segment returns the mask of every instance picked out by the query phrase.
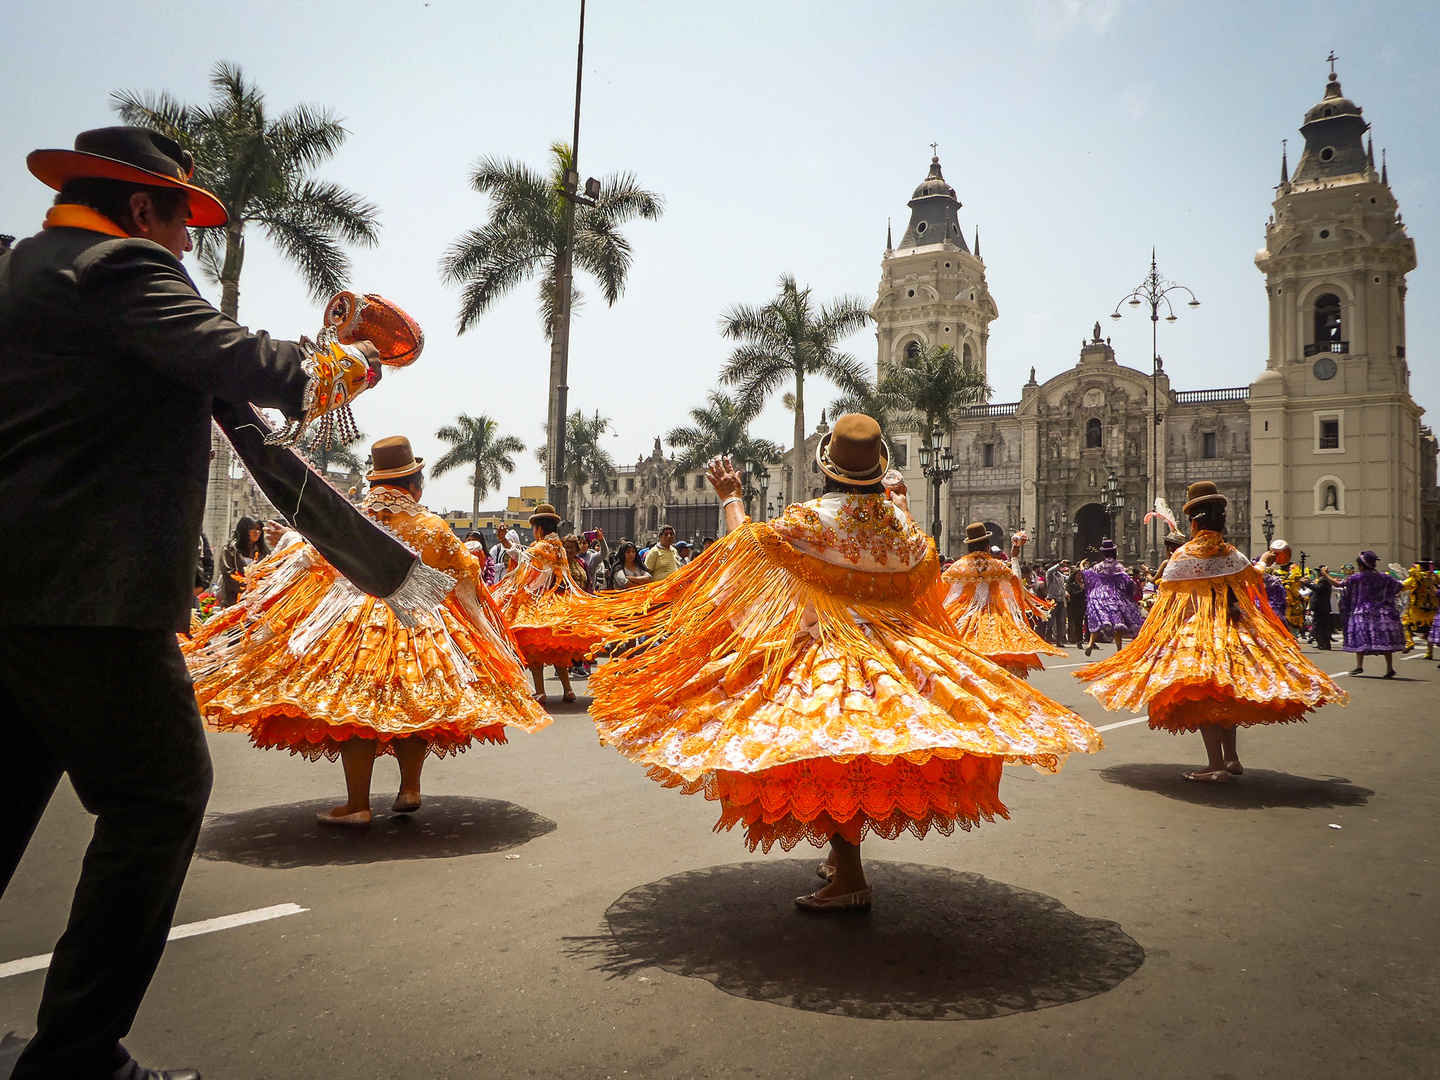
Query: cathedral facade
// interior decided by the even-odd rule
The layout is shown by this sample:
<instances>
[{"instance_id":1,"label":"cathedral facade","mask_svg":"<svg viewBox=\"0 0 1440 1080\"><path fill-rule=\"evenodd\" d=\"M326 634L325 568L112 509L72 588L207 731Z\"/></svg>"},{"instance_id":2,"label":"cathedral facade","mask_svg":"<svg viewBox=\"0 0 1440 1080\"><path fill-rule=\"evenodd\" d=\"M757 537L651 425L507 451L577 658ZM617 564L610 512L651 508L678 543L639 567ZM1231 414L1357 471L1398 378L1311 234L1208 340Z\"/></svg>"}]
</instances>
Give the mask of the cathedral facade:
<instances>
[{"instance_id":1,"label":"cathedral facade","mask_svg":"<svg viewBox=\"0 0 1440 1080\"><path fill-rule=\"evenodd\" d=\"M1267 366L1250 385L1176 390L1158 361L1152 371L1123 366L1097 323L1072 365L1041 384L1032 369L1019 401L970 407L944 436L954 469L940 493L941 552L958 555L967 522L984 521L1000 543L1019 527L1029 532L1033 558L1083 557L1113 536L1125 561L1155 563L1164 529L1142 521L1158 493L1178 512L1190 482L1213 479L1230 499L1229 535L1241 550L1259 552L1267 533L1284 538L1313 565L1341 566L1366 546L1403 565L1436 553L1435 442L1409 392L1404 340L1405 276L1416 262L1383 166L1377 173L1360 108L1343 96L1333 73L1321 101L1305 115L1305 149L1292 178L1285 161L1263 250L1256 256L1270 301ZM959 228L959 199L935 160L909 203L912 217L898 248L887 242L876 306L879 375L907 353L931 344L951 344L964 363L988 370L989 323L1000 314L987 283L977 235L972 249ZM912 507L929 523L935 516L934 489L920 471L918 434L892 438L912 494Z\"/></svg>"}]
</instances>

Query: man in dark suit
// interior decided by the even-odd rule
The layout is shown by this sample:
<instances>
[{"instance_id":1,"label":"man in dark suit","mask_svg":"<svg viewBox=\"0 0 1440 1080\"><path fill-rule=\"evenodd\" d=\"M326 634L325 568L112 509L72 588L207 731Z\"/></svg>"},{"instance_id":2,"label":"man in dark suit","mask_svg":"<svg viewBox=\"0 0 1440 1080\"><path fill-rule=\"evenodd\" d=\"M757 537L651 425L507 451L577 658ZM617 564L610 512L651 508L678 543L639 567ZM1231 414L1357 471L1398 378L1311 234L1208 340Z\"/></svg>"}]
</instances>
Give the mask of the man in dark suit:
<instances>
[{"instance_id":1,"label":"man in dark suit","mask_svg":"<svg viewBox=\"0 0 1440 1080\"><path fill-rule=\"evenodd\" d=\"M65 932L54 950L32 1039L12 1074L18 1080L141 1080L199 1078L193 1069L159 1073L138 1066L121 1045L161 956L209 796L211 768L200 718L174 632L188 627L205 495L212 411L251 402L301 417L312 377L301 345L248 332L202 299L181 264L190 243L186 225L222 225L227 211L213 195L189 183L191 157L174 141L141 128L108 128L81 134L73 151L37 151L27 160L33 174L60 192L41 232L0 255L0 502L12 516L0 544L0 892L8 884L62 772L96 821Z\"/></svg>"}]
</instances>

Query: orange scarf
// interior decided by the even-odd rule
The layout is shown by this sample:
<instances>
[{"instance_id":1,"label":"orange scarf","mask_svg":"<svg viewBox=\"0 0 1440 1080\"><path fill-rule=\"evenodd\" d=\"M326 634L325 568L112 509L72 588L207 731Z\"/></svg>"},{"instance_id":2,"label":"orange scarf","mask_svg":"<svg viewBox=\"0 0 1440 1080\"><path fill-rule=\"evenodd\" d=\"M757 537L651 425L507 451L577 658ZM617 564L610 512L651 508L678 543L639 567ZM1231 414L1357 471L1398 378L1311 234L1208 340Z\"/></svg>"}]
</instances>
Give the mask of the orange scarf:
<instances>
[{"instance_id":1,"label":"orange scarf","mask_svg":"<svg viewBox=\"0 0 1440 1080\"><path fill-rule=\"evenodd\" d=\"M123 238L130 235L109 219L91 208L75 204L60 204L51 207L47 213L43 223L43 228L64 227L93 231Z\"/></svg>"}]
</instances>

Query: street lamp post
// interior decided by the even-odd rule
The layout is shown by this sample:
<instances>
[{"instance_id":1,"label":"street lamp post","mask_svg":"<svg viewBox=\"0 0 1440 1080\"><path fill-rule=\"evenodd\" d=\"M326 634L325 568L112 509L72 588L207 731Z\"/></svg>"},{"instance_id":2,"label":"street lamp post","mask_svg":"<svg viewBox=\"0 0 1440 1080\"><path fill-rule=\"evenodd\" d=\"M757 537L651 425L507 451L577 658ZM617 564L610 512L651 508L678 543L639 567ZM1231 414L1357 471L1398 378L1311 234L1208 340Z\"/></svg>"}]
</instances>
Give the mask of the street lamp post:
<instances>
[{"instance_id":1,"label":"street lamp post","mask_svg":"<svg viewBox=\"0 0 1440 1080\"><path fill-rule=\"evenodd\" d=\"M568 352L571 315L575 207L577 203L594 206L600 189L599 182L593 178L587 179L584 194L579 194L578 149L583 63L583 43L586 0L581 0L577 56L574 119L571 149L571 167L564 173L560 194L565 201L563 241L557 258L555 285L556 294L551 332L552 349L549 386L547 450L548 499L563 520L567 515L568 492L564 481L565 455L565 431L568 403Z\"/></svg>"},{"instance_id":2,"label":"street lamp post","mask_svg":"<svg viewBox=\"0 0 1440 1080\"><path fill-rule=\"evenodd\" d=\"M1265 504L1265 514L1262 523L1262 531L1264 535L1267 547L1273 539L1275 530L1275 526L1274 517L1267 500Z\"/></svg>"},{"instance_id":3,"label":"street lamp post","mask_svg":"<svg viewBox=\"0 0 1440 1080\"><path fill-rule=\"evenodd\" d=\"M1106 498L1102 506L1108 517L1110 537L1113 541L1116 532L1115 528L1117 516L1122 512L1126 504L1125 496L1113 468L1110 468L1105 482Z\"/></svg>"},{"instance_id":4,"label":"street lamp post","mask_svg":"<svg viewBox=\"0 0 1440 1080\"><path fill-rule=\"evenodd\" d=\"M1173 323L1178 319L1167 295L1181 290L1191 297L1186 306L1193 308L1201 306L1192 291L1184 286L1161 278L1158 271L1153 247L1150 272L1138 287L1121 299L1110 318L1117 320L1122 317L1119 308L1123 303L1136 308L1148 304L1151 310L1152 332L1152 414L1150 486L1150 506L1160 495L1160 478L1158 474L1158 445L1160 418L1158 406L1158 376L1160 369L1160 359L1158 355L1158 309L1163 305L1167 310L1166 322ZM1158 518L1151 521L1151 546L1149 550L1149 561L1152 568L1158 567Z\"/></svg>"},{"instance_id":5,"label":"street lamp post","mask_svg":"<svg viewBox=\"0 0 1440 1080\"><path fill-rule=\"evenodd\" d=\"M939 444L944 434L938 424L934 431L929 445L923 445L919 451L923 475L929 479L932 485L932 533L938 549L940 542L942 525L940 507L940 491L942 486L951 479L954 472L953 452L948 445L941 448Z\"/></svg>"}]
</instances>

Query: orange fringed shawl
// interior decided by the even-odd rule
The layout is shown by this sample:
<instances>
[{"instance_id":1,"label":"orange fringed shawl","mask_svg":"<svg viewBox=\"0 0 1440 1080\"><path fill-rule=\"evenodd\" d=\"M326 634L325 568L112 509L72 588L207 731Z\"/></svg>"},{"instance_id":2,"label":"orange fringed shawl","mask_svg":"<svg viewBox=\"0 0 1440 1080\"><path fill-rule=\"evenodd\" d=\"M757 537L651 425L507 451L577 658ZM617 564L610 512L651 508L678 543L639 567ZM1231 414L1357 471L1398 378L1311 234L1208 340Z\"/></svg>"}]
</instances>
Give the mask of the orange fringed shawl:
<instances>
[{"instance_id":1,"label":"orange fringed shawl","mask_svg":"<svg viewBox=\"0 0 1440 1080\"><path fill-rule=\"evenodd\" d=\"M743 823L749 847L825 843L836 832L857 843L869 832L892 839L905 829L923 837L932 826L944 834L1007 814L997 790L1006 760L1055 771L1067 753L1098 750L1101 740L1085 721L967 649L955 638L942 605L935 548L914 523L880 496L830 495L789 509L777 523L745 524L674 575L644 588L592 598L623 639L645 639L641 646L603 666L590 682L598 735L665 785L700 792L723 805L717 830Z\"/></svg>"},{"instance_id":2,"label":"orange fringed shawl","mask_svg":"<svg viewBox=\"0 0 1440 1080\"><path fill-rule=\"evenodd\" d=\"M568 601L588 595L573 577L564 547L557 537L551 535L536 541L522 554L520 564L494 587L493 595L513 632L526 665L554 665L566 667L597 649L612 629L602 620L587 620L580 612L595 610L587 606L574 607Z\"/></svg>"},{"instance_id":3,"label":"orange fringed shawl","mask_svg":"<svg viewBox=\"0 0 1440 1080\"><path fill-rule=\"evenodd\" d=\"M1042 668L1038 653L1065 656L1065 652L1049 643L1031 628L1027 618L1032 614L1042 618L1051 606L1026 590L1010 565L982 552L972 552L953 562L941 576L946 614L954 624L957 636L971 649L989 658L1022 678L1029 670Z\"/></svg>"},{"instance_id":4,"label":"orange fringed shawl","mask_svg":"<svg viewBox=\"0 0 1440 1080\"><path fill-rule=\"evenodd\" d=\"M455 577L457 586L434 611L416 613L412 625L403 625L384 601L362 594L298 537L251 570L245 600L211 619L182 649L192 674L202 714L214 730L244 730L259 748L281 747L310 758L335 757L347 738L374 739L381 753L392 752L392 740L416 735L426 741L430 752L441 756L465 749L472 741L504 743L506 725L533 732L551 723L548 715L530 697L528 681L503 618L480 580L480 565L443 521L394 488L376 487L362 508L419 553L425 564Z\"/></svg>"},{"instance_id":5,"label":"orange fringed shawl","mask_svg":"<svg viewBox=\"0 0 1440 1080\"><path fill-rule=\"evenodd\" d=\"M1328 703L1346 703L1348 695L1304 657L1297 642L1268 607L1261 574L1215 531L1200 531L1167 562L1154 605L1137 637L1116 655L1076 671L1076 678L1094 683L1086 689L1110 710L1149 711L1149 727L1177 732L1194 731L1205 725L1224 727L1303 721L1306 713Z\"/></svg>"}]
</instances>

